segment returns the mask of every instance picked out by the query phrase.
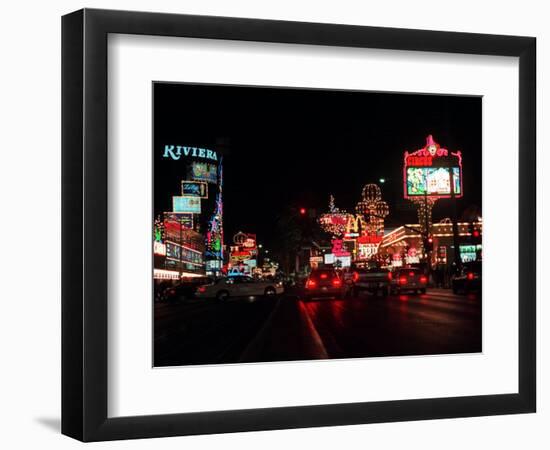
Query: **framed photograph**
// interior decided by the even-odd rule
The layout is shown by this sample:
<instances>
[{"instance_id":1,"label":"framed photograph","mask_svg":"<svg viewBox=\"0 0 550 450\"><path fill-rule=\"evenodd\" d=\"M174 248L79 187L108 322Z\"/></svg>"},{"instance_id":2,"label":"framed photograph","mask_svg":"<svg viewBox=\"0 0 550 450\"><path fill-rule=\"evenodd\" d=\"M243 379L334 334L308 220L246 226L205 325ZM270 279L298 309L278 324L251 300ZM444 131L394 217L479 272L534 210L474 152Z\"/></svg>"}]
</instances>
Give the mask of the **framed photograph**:
<instances>
[{"instance_id":1,"label":"framed photograph","mask_svg":"<svg viewBox=\"0 0 550 450\"><path fill-rule=\"evenodd\" d=\"M62 17L63 168L62 433L83 441L93 441L536 412L535 284L536 38L324 24L84 9Z\"/></svg>"}]
</instances>

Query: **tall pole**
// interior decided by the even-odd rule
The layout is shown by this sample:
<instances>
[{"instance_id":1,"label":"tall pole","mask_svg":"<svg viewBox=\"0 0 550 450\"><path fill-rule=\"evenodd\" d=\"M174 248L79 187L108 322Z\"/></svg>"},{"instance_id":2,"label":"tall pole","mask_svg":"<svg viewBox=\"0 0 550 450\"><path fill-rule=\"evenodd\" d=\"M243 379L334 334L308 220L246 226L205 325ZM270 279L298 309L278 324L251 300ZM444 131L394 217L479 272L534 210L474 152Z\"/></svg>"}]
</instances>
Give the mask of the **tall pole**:
<instances>
[{"instance_id":1,"label":"tall pole","mask_svg":"<svg viewBox=\"0 0 550 450\"><path fill-rule=\"evenodd\" d=\"M428 207L427 190L424 196L424 223L425 235L424 242L428 242L430 235L429 223L428 212ZM426 248L425 247L427 263L426 267L428 280L431 272L431 251Z\"/></svg>"},{"instance_id":2,"label":"tall pole","mask_svg":"<svg viewBox=\"0 0 550 450\"><path fill-rule=\"evenodd\" d=\"M459 235L457 219L457 212L456 203L454 175L454 171L452 166L449 166L450 176L450 191L452 203L452 220L453 242L454 251L453 253L454 257L453 259L455 266L457 270L461 267L460 252L459 243Z\"/></svg>"}]
</instances>

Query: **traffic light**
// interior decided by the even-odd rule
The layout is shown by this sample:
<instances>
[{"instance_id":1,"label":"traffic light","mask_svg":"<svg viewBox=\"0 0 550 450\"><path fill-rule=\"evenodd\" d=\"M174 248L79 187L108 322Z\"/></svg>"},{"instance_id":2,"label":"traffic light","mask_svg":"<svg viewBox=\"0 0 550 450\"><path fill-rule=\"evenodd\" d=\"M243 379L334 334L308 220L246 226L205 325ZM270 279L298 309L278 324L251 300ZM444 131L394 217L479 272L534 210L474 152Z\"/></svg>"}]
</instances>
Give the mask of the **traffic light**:
<instances>
[{"instance_id":1,"label":"traffic light","mask_svg":"<svg viewBox=\"0 0 550 450\"><path fill-rule=\"evenodd\" d=\"M477 244L481 243L481 234L480 230L475 228L474 223L469 223L468 228L469 233L471 237L471 240L472 244Z\"/></svg>"},{"instance_id":2,"label":"traffic light","mask_svg":"<svg viewBox=\"0 0 550 450\"><path fill-rule=\"evenodd\" d=\"M430 252L433 251L433 237L431 236L426 237L428 238L424 238L423 243L424 248L426 252Z\"/></svg>"},{"instance_id":3,"label":"traffic light","mask_svg":"<svg viewBox=\"0 0 550 450\"><path fill-rule=\"evenodd\" d=\"M305 215L307 211L306 212L306 208L303 207L299 209L300 215Z\"/></svg>"}]
</instances>

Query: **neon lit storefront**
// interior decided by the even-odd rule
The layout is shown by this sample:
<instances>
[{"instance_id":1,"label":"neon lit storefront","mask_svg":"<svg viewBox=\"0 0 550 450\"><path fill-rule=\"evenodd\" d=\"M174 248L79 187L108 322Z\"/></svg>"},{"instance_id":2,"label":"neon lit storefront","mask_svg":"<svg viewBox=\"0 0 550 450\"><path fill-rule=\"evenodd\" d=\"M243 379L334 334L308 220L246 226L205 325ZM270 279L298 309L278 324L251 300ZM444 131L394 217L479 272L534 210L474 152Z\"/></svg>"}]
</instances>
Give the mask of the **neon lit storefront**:
<instances>
[{"instance_id":1,"label":"neon lit storefront","mask_svg":"<svg viewBox=\"0 0 550 450\"><path fill-rule=\"evenodd\" d=\"M171 192L162 192L171 206L171 211L157 212L154 225L153 251L154 255L154 279L159 280L174 280L209 275L220 275L223 264L223 172L222 167L223 157L217 151L203 148L171 145L165 145L162 154L162 161L177 165L178 180L174 185L178 189Z\"/></svg>"},{"instance_id":2,"label":"neon lit storefront","mask_svg":"<svg viewBox=\"0 0 550 450\"><path fill-rule=\"evenodd\" d=\"M384 236L380 245L379 252L388 264L396 267L419 263L423 261L425 255L422 246L421 227L417 224L407 224L391 231ZM433 237L432 266L440 265L446 267L450 266L454 257L452 222L448 221L432 224L431 235ZM482 247L481 243L482 231L482 221L474 222L458 222L458 233L460 240L459 248L461 261L464 263L482 259Z\"/></svg>"}]
</instances>

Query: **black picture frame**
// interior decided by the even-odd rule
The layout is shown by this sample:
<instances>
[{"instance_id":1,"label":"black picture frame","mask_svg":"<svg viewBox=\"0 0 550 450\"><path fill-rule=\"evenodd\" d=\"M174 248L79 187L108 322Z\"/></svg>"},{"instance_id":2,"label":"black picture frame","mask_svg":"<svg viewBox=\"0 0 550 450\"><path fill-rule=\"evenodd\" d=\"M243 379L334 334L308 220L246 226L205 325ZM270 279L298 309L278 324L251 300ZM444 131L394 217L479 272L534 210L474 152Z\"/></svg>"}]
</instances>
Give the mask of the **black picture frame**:
<instances>
[{"instance_id":1,"label":"black picture frame","mask_svg":"<svg viewBox=\"0 0 550 450\"><path fill-rule=\"evenodd\" d=\"M536 39L532 37L524 37L264 20L85 9L62 17L62 433L83 441L92 441L339 425L535 412L536 402ZM108 385L107 378L107 245L107 38L109 33L233 40L454 53L519 57L519 284L518 297L519 319L519 384L517 393L473 396L271 408L109 418L107 414Z\"/></svg>"}]
</instances>

